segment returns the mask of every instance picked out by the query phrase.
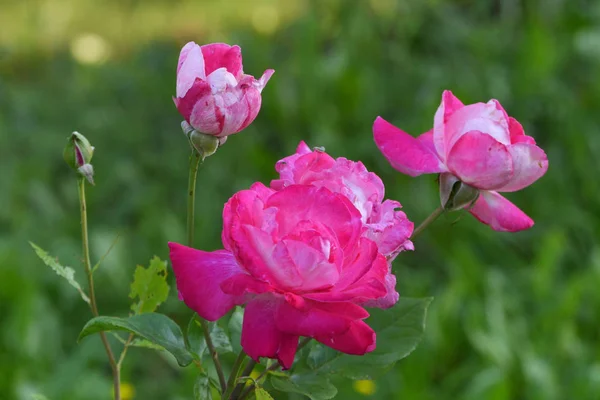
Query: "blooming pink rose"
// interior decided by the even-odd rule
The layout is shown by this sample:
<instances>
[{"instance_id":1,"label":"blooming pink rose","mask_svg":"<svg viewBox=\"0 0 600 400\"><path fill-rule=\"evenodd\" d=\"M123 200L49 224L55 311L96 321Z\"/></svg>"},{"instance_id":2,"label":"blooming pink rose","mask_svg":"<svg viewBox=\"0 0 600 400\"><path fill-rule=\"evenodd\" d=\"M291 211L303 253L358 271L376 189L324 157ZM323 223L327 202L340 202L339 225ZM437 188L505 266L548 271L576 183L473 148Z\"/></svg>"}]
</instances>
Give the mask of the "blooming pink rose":
<instances>
[{"instance_id":1,"label":"blooming pink rose","mask_svg":"<svg viewBox=\"0 0 600 400\"><path fill-rule=\"evenodd\" d=\"M249 190L243 190L235 194L224 206L222 239L225 249L212 252L201 251L170 242L170 255L180 295L186 304L204 318L213 321L220 318L236 305L246 304L242 330L241 344L247 354L256 360L262 357L277 358L284 368L291 368L300 336L311 337L328 346L345 353L360 355L375 349L376 334L363 320L369 315L363 306L387 295L386 280L388 273L388 262L373 240L365 237L361 214L346 196L323 187L311 185L291 185L277 191L256 182Z\"/></svg>"},{"instance_id":2,"label":"blooming pink rose","mask_svg":"<svg viewBox=\"0 0 600 400\"><path fill-rule=\"evenodd\" d=\"M480 192L476 201L469 211L478 219L498 231L518 231L530 228L534 221L513 204L498 193L516 191L528 186L544 175L548 167L548 160L543 150L536 146L533 138L524 134L521 124L508 115L497 100L491 100L487 103L465 105L449 91L444 91L442 101L435 115L433 129L415 138L406 133L379 117L375 121L373 128L375 142L392 166L401 172L413 176L429 173L448 173ZM447 194L442 193L442 199L447 200Z\"/></svg>"},{"instance_id":3,"label":"blooming pink rose","mask_svg":"<svg viewBox=\"0 0 600 400\"><path fill-rule=\"evenodd\" d=\"M396 283L396 278L391 272L391 263L398 253L404 250L413 250L414 246L409 239L412 233L414 225L400 209L402 204L393 200L384 200L384 184L376 174L369 172L361 162L355 162L342 157L335 159L323 151L318 149L311 151L304 141L299 143L296 153L281 160L276 165L276 170L280 173L280 178L271 182L271 188L278 190L294 184L312 185L318 187L325 187L333 192L342 194L351 201L361 214L361 220L363 224L363 236L375 242L379 250L389 261L389 271L386 281L389 295L367 305L385 308L389 307L396 303L399 296L395 289Z\"/></svg>"},{"instance_id":4,"label":"blooming pink rose","mask_svg":"<svg viewBox=\"0 0 600 400\"><path fill-rule=\"evenodd\" d=\"M174 101L179 112L192 127L199 132L220 137L227 136L238 132L245 128L256 118L261 106L261 92L273 73L272 69L266 70L260 79L256 80L253 76L244 74L242 68L242 59L240 47L219 43L200 46L193 42L188 42L181 51L177 69L176 97Z\"/></svg>"}]
</instances>

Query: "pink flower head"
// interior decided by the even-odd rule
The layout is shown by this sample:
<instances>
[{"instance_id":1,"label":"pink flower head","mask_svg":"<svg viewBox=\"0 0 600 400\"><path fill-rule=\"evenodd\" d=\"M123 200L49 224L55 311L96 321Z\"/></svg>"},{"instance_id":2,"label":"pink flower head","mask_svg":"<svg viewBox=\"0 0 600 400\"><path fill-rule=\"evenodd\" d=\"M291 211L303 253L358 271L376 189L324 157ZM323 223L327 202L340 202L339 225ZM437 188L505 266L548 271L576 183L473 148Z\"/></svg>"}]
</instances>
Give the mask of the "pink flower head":
<instances>
[{"instance_id":1,"label":"pink flower head","mask_svg":"<svg viewBox=\"0 0 600 400\"><path fill-rule=\"evenodd\" d=\"M375 143L395 169L412 177L428 173L447 173L464 183L479 190L479 196L470 211L475 217L495 230L514 232L530 228L534 222L522 211L498 193L516 191L528 186L544 175L548 167L548 160L543 150L536 145L532 137L525 135L520 123L508 115L497 100L491 100L487 103L465 105L448 90L442 94L442 102L435 115L433 129L415 138L392 125L380 117L376 119L373 128ZM442 193L442 199L447 198L447 194Z\"/></svg>"},{"instance_id":2,"label":"pink flower head","mask_svg":"<svg viewBox=\"0 0 600 400\"><path fill-rule=\"evenodd\" d=\"M177 70L176 96L174 100L177 109L189 124L199 132L220 137L224 137L238 132L245 128L256 118L261 106L261 92L274 71L270 69L265 71L261 78L257 80L252 76L243 73L241 50L239 46L231 46L221 43L211 44L200 46L193 42L189 42L181 49Z\"/></svg>"},{"instance_id":3,"label":"pink flower head","mask_svg":"<svg viewBox=\"0 0 600 400\"><path fill-rule=\"evenodd\" d=\"M369 316L364 306L391 306L380 301L389 296L389 267L385 256L381 254L375 241L367 237L361 213L344 194L330 190L327 185L291 184L276 190L256 182L250 189L238 192L226 203L223 213L224 225L222 235L224 250L205 252L170 242L170 255L180 295L186 304L204 318L213 321L220 318L236 305L246 304L241 342L246 353L256 360L262 357L277 358L286 369L291 367L297 347L299 336L311 337L328 346L345 353L361 355L376 349L376 334L363 320Z\"/></svg>"},{"instance_id":4,"label":"pink flower head","mask_svg":"<svg viewBox=\"0 0 600 400\"><path fill-rule=\"evenodd\" d=\"M302 140L297 148L296 153L277 162L276 169L280 174L280 178L271 182L271 188L278 190L293 184L313 185L319 187L325 187L333 192L341 194L348 198L361 214L361 220L364 226L364 236L376 242L381 253L392 260L401 250L414 250L413 244L409 239L413 229L413 223L407 219L406 214L399 210L402 204L393 200L384 200L384 184L376 174L369 172L361 162L355 162L342 157L335 159L318 148L313 151Z\"/></svg>"}]
</instances>

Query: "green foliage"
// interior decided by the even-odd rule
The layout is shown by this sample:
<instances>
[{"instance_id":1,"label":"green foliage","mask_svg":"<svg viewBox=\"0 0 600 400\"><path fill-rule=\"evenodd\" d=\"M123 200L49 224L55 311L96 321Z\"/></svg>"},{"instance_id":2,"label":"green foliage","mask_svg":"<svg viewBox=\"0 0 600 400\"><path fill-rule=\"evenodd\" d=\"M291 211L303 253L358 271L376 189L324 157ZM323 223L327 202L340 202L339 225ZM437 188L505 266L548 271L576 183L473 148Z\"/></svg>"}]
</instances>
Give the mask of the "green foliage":
<instances>
[{"instance_id":1,"label":"green foliage","mask_svg":"<svg viewBox=\"0 0 600 400\"><path fill-rule=\"evenodd\" d=\"M308 397L312 400L326 400L334 398L338 392L335 386L330 383L327 377L314 374L294 374L286 378L279 376L271 376L270 382L276 390L288 393L295 393L304 395Z\"/></svg>"},{"instance_id":2,"label":"green foliage","mask_svg":"<svg viewBox=\"0 0 600 400\"><path fill-rule=\"evenodd\" d=\"M263 388L259 387L256 387L254 390L254 395L256 400L274 400L272 396Z\"/></svg>"},{"instance_id":3,"label":"green foliage","mask_svg":"<svg viewBox=\"0 0 600 400\"><path fill-rule=\"evenodd\" d=\"M132 333L160 346L172 354L181 366L188 366L192 361L192 356L185 346L182 332L178 325L173 321L163 314L153 313L145 313L127 318L107 317L102 316L91 319L84 327L81 332L78 341L89 335L103 331L125 331Z\"/></svg>"},{"instance_id":4,"label":"green foliage","mask_svg":"<svg viewBox=\"0 0 600 400\"><path fill-rule=\"evenodd\" d=\"M200 322L195 313L188 325L187 332L187 338L189 346L189 350L200 359L205 356L205 352L207 351L207 347L202 328L201 323L207 323L208 327L213 344L218 353L228 353L233 351L229 337L225 331L215 323L206 321Z\"/></svg>"},{"instance_id":5,"label":"green foliage","mask_svg":"<svg viewBox=\"0 0 600 400\"><path fill-rule=\"evenodd\" d=\"M212 394L210 381L209 377L205 374L200 374L196 380L193 391L195 400L212 400L213 398Z\"/></svg>"},{"instance_id":6,"label":"green foliage","mask_svg":"<svg viewBox=\"0 0 600 400\"><path fill-rule=\"evenodd\" d=\"M137 314L154 312L160 304L167 300L169 292L169 286L166 281L167 277L167 263L155 255L151 260L148 268L138 265L135 270L133 283L132 281L129 297L132 299L138 298L137 303L132 304L131 309Z\"/></svg>"},{"instance_id":7,"label":"green foliage","mask_svg":"<svg viewBox=\"0 0 600 400\"><path fill-rule=\"evenodd\" d=\"M417 346L422 339L425 328L425 321L428 307L431 302L432 298L415 299L401 297L397 304L388 310L371 310L371 316L367 321L377 334L377 347L374 351L363 356L354 356L341 353L321 344L314 344L308 356L308 365L316 374L338 374L353 379L372 379L387 371L398 361L409 355Z\"/></svg>"},{"instance_id":8,"label":"green foliage","mask_svg":"<svg viewBox=\"0 0 600 400\"><path fill-rule=\"evenodd\" d=\"M28 242L41 260L48 266L58 275L63 278L74 288L80 293L81 297L85 302L89 304L90 300L74 277L75 272L72 268L63 266L55 259L51 257L48 253L32 242Z\"/></svg>"}]
</instances>

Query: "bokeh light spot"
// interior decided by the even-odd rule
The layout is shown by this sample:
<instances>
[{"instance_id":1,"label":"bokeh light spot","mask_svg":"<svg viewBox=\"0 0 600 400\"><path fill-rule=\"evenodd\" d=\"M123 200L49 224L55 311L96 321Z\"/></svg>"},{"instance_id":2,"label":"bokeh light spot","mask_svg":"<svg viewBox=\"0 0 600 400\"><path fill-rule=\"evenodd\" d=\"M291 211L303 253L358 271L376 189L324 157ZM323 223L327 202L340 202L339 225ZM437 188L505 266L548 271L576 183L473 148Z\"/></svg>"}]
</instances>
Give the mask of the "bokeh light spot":
<instances>
[{"instance_id":1,"label":"bokeh light spot","mask_svg":"<svg viewBox=\"0 0 600 400\"><path fill-rule=\"evenodd\" d=\"M273 34L279 25L279 13L277 9L273 6L264 5L255 8L252 14L252 25L256 31L262 34Z\"/></svg>"},{"instance_id":2,"label":"bokeh light spot","mask_svg":"<svg viewBox=\"0 0 600 400\"><path fill-rule=\"evenodd\" d=\"M375 393L376 389L376 386L374 381L370 380L357 380L353 382L353 387L355 391L366 396L369 396Z\"/></svg>"},{"instance_id":3,"label":"bokeh light spot","mask_svg":"<svg viewBox=\"0 0 600 400\"><path fill-rule=\"evenodd\" d=\"M106 61L108 58L110 50L109 45L106 40L97 34L89 33L84 33L74 38L71 42L71 54L75 60L83 64L100 64Z\"/></svg>"}]
</instances>

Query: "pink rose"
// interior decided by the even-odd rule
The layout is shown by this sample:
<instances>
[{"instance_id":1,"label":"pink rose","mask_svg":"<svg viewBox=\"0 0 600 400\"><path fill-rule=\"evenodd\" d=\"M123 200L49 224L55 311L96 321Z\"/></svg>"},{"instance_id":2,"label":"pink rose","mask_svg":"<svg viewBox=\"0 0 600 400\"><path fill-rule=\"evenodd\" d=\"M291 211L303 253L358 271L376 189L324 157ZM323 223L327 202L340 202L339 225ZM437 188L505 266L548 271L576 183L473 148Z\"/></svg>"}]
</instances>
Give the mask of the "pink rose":
<instances>
[{"instance_id":1,"label":"pink rose","mask_svg":"<svg viewBox=\"0 0 600 400\"><path fill-rule=\"evenodd\" d=\"M376 174L369 172L361 162L355 162L342 157L335 159L323 151L318 149L311 151L304 141L299 143L296 153L281 160L276 165L276 170L280 173L280 178L271 182L271 188L278 190L294 184L312 185L318 187L325 187L333 192L343 194L360 212L363 225L362 236L374 241L377 245L379 250L389 261L389 272L386 279L388 291L388 296L369 303L367 305L383 308L389 307L396 303L399 296L395 289L396 279L391 270L391 262L402 250L413 250L414 246L409 239L412 233L414 225L400 209L402 204L393 200L384 200L384 184Z\"/></svg>"},{"instance_id":2,"label":"pink rose","mask_svg":"<svg viewBox=\"0 0 600 400\"><path fill-rule=\"evenodd\" d=\"M211 44L200 46L193 42L188 42L181 51L177 69L177 82L175 104L178 110L188 123L199 132L220 137L227 136L238 132L245 128L256 118L261 106L261 92L275 70L266 70L261 79L257 80L252 76L244 74L242 68L242 58L239 46L231 46L221 43Z\"/></svg>"},{"instance_id":3,"label":"pink rose","mask_svg":"<svg viewBox=\"0 0 600 400\"><path fill-rule=\"evenodd\" d=\"M535 145L535 140L525 134L520 123L508 115L497 100L491 100L487 103L477 103L466 106L449 91L444 91L442 101L435 115L433 129L415 138L378 117L373 126L374 137L376 144L395 169L412 177L427 173L442 173L444 178L456 179L479 191L479 196L469 211L478 219L498 231L518 231L530 228L534 221L513 204L498 193L516 191L528 186L544 175L548 167L548 161L545 152ZM443 203L448 200L448 193L441 192Z\"/></svg>"},{"instance_id":4,"label":"pink rose","mask_svg":"<svg viewBox=\"0 0 600 400\"><path fill-rule=\"evenodd\" d=\"M360 355L375 349L376 341L375 333L363 320L369 316L363 306L387 296L388 262L373 240L365 237L361 214L345 195L315 185L290 185L277 191L256 182L250 189L238 192L226 203L223 213L224 224L222 238L225 250L205 252L170 242L170 255L180 295L186 304L204 318L213 321L220 318L236 305L246 304L242 330L241 344L247 354L256 360L262 357L277 358L285 368L291 368L300 336L311 337L324 344L344 353Z\"/></svg>"}]
</instances>

